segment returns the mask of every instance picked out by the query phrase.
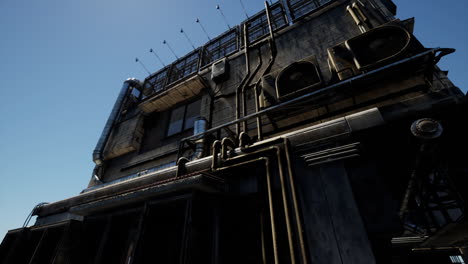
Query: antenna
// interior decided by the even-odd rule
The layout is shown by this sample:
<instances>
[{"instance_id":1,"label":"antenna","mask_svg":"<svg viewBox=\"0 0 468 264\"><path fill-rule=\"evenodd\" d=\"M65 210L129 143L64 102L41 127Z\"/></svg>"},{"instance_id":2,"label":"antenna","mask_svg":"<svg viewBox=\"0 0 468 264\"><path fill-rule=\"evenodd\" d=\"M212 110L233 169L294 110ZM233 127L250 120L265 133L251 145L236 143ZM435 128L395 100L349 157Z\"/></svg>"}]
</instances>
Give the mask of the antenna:
<instances>
[{"instance_id":1,"label":"antenna","mask_svg":"<svg viewBox=\"0 0 468 264\"><path fill-rule=\"evenodd\" d=\"M210 38L209 35L205 29L203 25L199 19L198 17L196 20L196 23L198 23L206 35L209 41L212 39Z\"/></svg>"},{"instance_id":2,"label":"antenna","mask_svg":"<svg viewBox=\"0 0 468 264\"><path fill-rule=\"evenodd\" d=\"M216 5L216 9L220 11L220 13L223 18L229 29L231 29L231 28L224 14L219 5Z\"/></svg>"},{"instance_id":3,"label":"antenna","mask_svg":"<svg viewBox=\"0 0 468 264\"><path fill-rule=\"evenodd\" d=\"M150 71L149 71L143 63L137 58L135 58L135 62L139 63L142 67L148 74L149 75L151 75Z\"/></svg>"},{"instance_id":4,"label":"antenna","mask_svg":"<svg viewBox=\"0 0 468 264\"><path fill-rule=\"evenodd\" d=\"M191 40L188 36L183 29L182 27L180 31L182 34L183 34L194 50L195 49L196 49L192 41Z\"/></svg>"},{"instance_id":5,"label":"antenna","mask_svg":"<svg viewBox=\"0 0 468 264\"><path fill-rule=\"evenodd\" d=\"M163 44L167 45L167 46L176 58L176 59L180 59L179 58L174 51L170 45L165 39L163 42Z\"/></svg>"},{"instance_id":6,"label":"antenna","mask_svg":"<svg viewBox=\"0 0 468 264\"><path fill-rule=\"evenodd\" d=\"M239 0L240 3L245 14L247 18L248 20L249 18L249 17L245 7L242 1L243 0Z\"/></svg>"},{"instance_id":7,"label":"antenna","mask_svg":"<svg viewBox=\"0 0 468 264\"><path fill-rule=\"evenodd\" d=\"M163 67L167 66L165 64L154 50L151 48L149 51L149 52L154 54L159 61L163 66Z\"/></svg>"}]
</instances>

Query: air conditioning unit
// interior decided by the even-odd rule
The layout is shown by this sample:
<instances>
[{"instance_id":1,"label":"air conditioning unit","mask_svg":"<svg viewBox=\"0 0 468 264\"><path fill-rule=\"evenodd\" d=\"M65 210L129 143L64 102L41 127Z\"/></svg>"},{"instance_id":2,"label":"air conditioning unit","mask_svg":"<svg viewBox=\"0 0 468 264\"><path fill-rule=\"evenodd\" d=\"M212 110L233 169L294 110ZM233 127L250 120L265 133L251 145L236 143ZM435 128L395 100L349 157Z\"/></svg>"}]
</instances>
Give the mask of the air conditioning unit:
<instances>
[{"instance_id":1,"label":"air conditioning unit","mask_svg":"<svg viewBox=\"0 0 468 264\"><path fill-rule=\"evenodd\" d=\"M229 64L227 59L225 58L224 58L220 60L214 63L213 63L211 71L211 79L216 83L220 83L228 79L229 79Z\"/></svg>"},{"instance_id":2,"label":"air conditioning unit","mask_svg":"<svg viewBox=\"0 0 468 264\"><path fill-rule=\"evenodd\" d=\"M315 56L310 56L299 61L294 62L282 69L262 77L262 91L260 97L260 105L263 109L269 105L290 99L314 90L323 86L323 80Z\"/></svg>"},{"instance_id":3,"label":"air conditioning unit","mask_svg":"<svg viewBox=\"0 0 468 264\"><path fill-rule=\"evenodd\" d=\"M422 45L416 41L410 32L402 26L393 25L385 25L371 30L348 40L338 45L328 49L329 62L331 70L336 74L340 80L344 80L367 71L375 69L390 63L396 61L423 49Z\"/></svg>"}]
</instances>

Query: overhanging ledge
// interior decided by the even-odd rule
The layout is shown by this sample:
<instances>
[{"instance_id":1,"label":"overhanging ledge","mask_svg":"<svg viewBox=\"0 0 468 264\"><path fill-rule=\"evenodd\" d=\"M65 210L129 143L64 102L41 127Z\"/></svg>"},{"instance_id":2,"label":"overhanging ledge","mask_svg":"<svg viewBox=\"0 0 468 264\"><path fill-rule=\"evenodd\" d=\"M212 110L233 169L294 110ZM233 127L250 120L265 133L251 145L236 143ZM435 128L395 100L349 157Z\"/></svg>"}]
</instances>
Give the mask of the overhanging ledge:
<instances>
[{"instance_id":1,"label":"overhanging ledge","mask_svg":"<svg viewBox=\"0 0 468 264\"><path fill-rule=\"evenodd\" d=\"M218 192L222 186L223 180L212 177L208 177L202 174L198 174L193 176L176 178L176 179L159 184L155 184L147 186L142 186L142 188L119 195L112 196L108 198L71 207L69 210L70 213L80 215L88 215L94 212L105 210L133 203L141 202L151 198L171 193L187 191Z\"/></svg>"},{"instance_id":2,"label":"overhanging ledge","mask_svg":"<svg viewBox=\"0 0 468 264\"><path fill-rule=\"evenodd\" d=\"M215 191L220 183L208 174L203 172L207 172L211 169L212 155L207 157L189 162L185 165L186 175L180 177L176 177L177 168L173 167L152 173L139 177L112 184L86 192L70 198L55 202L42 206L35 210L33 214L41 217L69 211L76 214L85 215L96 210L100 206L104 207L139 201L140 198L143 199L172 192L192 189L204 191ZM286 138L290 140L292 147L310 142L315 142L338 135L348 135L355 132L382 125L385 123L380 112L377 108L372 108L367 110L319 124L308 127L254 144L266 144L279 138ZM235 150L240 153L240 148Z\"/></svg>"}]
</instances>

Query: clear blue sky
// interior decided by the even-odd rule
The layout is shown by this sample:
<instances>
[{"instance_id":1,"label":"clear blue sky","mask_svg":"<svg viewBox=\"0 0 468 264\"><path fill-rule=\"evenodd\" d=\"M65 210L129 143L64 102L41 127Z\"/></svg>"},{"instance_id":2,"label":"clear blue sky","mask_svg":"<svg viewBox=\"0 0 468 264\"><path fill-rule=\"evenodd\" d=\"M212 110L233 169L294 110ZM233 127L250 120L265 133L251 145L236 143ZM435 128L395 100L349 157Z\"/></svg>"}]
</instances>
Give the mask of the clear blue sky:
<instances>
[{"instance_id":1,"label":"clear blue sky","mask_svg":"<svg viewBox=\"0 0 468 264\"><path fill-rule=\"evenodd\" d=\"M205 36L194 20L199 17L212 38L228 28L214 6L219 3L231 25L237 24L245 18L238 0L131 0L47 0L37 1L15 0L0 0L0 59L0 79L2 83L0 90L0 149L0 240L7 230L20 227L32 208L39 202L52 202L78 194L87 184L93 168L91 155L122 83L128 77L144 78L146 74L134 60L138 56L152 72L161 66L154 56L147 51L151 48L155 49L167 64L175 58L161 42L166 39L180 57L192 49L179 30L182 26L197 47L207 41ZM464 0L439 1L415 0L396 0L399 18L416 17L416 34L427 47L452 47L457 49L457 53L443 59L439 65L450 72L449 77L466 92L468 87L465 66L468 60L468 15L468 2ZM263 2L259 0L244 0L249 16L263 8Z\"/></svg>"}]
</instances>

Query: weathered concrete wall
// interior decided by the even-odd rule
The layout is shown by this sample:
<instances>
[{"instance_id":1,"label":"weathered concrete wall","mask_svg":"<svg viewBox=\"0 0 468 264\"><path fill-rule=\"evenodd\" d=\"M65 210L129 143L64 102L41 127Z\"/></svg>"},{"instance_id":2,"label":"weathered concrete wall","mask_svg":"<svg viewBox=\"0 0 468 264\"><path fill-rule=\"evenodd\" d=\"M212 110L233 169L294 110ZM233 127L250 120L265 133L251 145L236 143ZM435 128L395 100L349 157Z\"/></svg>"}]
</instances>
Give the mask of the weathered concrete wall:
<instances>
[{"instance_id":1,"label":"weathered concrete wall","mask_svg":"<svg viewBox=\"0 0 468 264\"><path fill-rule=\"evenodd\" d=\"M424 89L415 89L415 91L405 92L406 90L424 86L439 91L451 85L441 72L436 71L432 87L423 73L409 76L382 76L382 80L366 84L365 87L348 87L346 93L354 95L323 105L306 105L301 109L295 109L280 113L273 117L262 116L263 130L270 136L328 120L372 107L394 104L421 95ZM350 2L346 1L336 1L322 10L315 12L276 32L276 44L278 52L271 69L268 73L278 71L293 62L301 60L312 55L316 57L321 77L326 84L333 78L329 66L327 49L360 34L360 30L346 8ZM168 137L166 135L170 110L158 113L142 114L144 131L141 148L127 149L127 154L119 155L111 155L105 166L104 181L109 181L172 161L176 160L180 139L192 135L193 129L187 130L182 133ZM208 120L210 127L215 127L236 119L236 92L246 73L246 62L243 49L227 58L230 66L229 79L216 85L211 79L211 67L203 67L199 73L207 86L198 97L201 101L200 115ZM262 61L262 65L246 87L247 115L255 112L253 86L262 77L270 58L271 52L267 41L260 45L258 39L249 53L251 74L259 63L259 53ZM372 9L368 16L372 25L377 25L394 18L387 6L392 1L375 0L365 2L368 9ZM256 136L255 119L248 121L249 135ZM364 88L366 92L350 92ZM157 122L157 126L149 126L147 124ZM228 136L226 132L222 131L221 136ZM112 140L115 146L119 140ZM234 125L229 128L235 132ZM185 155L191 155L189 150Z\"/></svg>"}]
</instances>

